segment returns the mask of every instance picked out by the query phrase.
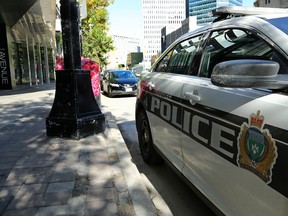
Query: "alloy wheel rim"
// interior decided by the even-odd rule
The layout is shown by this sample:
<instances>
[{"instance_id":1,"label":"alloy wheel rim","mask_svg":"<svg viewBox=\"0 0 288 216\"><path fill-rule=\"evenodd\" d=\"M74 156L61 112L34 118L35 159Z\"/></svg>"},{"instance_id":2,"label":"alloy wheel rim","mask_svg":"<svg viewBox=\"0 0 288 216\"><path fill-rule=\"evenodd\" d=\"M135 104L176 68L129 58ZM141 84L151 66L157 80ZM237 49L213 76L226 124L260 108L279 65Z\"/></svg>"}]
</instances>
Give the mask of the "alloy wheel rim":
<instances>
[{"instance_id":1,"label":"alloy wheel rim","mask_svg":"<svg viewBox=\"0 0 288 216\"><path fill-rule=\"evenodd\" d=\"M145 151L148 151L149 150L149 146L148 144L150 135L149 134L149 130L147 125L147 121L143 120L142 123L142 141Z\"/></svg>"}]
</instances>

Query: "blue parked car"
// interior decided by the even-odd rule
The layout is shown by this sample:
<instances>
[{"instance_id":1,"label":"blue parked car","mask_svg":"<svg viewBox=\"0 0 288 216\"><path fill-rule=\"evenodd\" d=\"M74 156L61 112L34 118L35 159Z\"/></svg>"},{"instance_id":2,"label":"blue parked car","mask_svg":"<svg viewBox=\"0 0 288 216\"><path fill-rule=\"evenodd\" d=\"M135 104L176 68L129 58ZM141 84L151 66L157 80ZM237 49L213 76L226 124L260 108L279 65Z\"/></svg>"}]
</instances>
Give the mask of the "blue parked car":
<instances>
[{"instance_id":1,"label":"blue parked car","mask_svg":"<svg viewBox=\"0 0 288 216\"><path fill-rule=\"evenodd\" d=\"M102 83L103 89L103 93L108 95L110 97L117 95L136 95L138 78L129 70L113 70L108 72L104 75Z\"/></svg>"}]
</instances>

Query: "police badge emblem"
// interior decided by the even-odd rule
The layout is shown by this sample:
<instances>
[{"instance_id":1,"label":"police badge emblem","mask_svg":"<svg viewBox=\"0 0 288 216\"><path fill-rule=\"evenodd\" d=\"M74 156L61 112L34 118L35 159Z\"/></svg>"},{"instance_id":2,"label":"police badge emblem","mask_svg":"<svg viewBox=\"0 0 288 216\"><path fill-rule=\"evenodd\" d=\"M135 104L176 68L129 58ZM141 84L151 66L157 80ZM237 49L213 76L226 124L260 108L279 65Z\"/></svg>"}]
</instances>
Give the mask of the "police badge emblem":
<instances>
[{"instance_id":1,"label":"police badge emblem","mask_svg":"<svg viewBox=\"0 0 288 216\"><path fill-rule=\"evenodd\" d=\"M262 179L264 182L269 183L272 181L272 169L278 156L277 152L277 148L273 139L268 129L263 129L264 121L264 117L260 115L259 109L256 114L251 114L248 125L246 122L241 125L241 130L238 137L238 149L237 162L238 166L248 170L252 172Z\"/></svg>"}]
</instances>

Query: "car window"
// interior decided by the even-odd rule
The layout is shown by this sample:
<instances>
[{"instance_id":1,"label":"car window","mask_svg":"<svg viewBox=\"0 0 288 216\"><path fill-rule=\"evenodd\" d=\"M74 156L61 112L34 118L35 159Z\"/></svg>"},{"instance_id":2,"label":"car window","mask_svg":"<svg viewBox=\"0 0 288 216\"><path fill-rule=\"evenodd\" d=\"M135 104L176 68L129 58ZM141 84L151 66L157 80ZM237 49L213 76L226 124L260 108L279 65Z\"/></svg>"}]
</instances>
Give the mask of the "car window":
<instances>
[{"instance_id":1,"label":"car window","mask_svg":"<svg viewBox=\"0 0 288 216\"><path fill-rule=\"evenodd\" d=\"M118 79L116 78L135 78L136 76L130 71L113 71L115 72L111 72L110 77L110 78L114 79L114 78Z\"/></svg>"},{"instance_id":2,"label":"car window","mask_svg":"<svg viewBox=\"0 0 288 216\"><path fill-rule=\"evenodd\" d=\"M202 36L198 36L196 37L190 38L178 44L171 50L167 54L159 63L156 69L156 71L161 72L165 72L181 74L187 74L188 71L191 64L200 40Z\"/></svg>"},{"instance_id":3,"label":"car window","mask_svg":"<svg viewBox=\"0 0 288 216\"><path fill-rule=\"evenodd\" d=\"M230 60L243 59L257 59L272 60L275 55L276 55L271 47L264 40L257 36L253 33L249 31L240 29L228 29L224 30L213 31L205 47L202 57L199 76L204 77L210 77L213 69L215 65L221 62Z\"/></svg>"}]
</instances>

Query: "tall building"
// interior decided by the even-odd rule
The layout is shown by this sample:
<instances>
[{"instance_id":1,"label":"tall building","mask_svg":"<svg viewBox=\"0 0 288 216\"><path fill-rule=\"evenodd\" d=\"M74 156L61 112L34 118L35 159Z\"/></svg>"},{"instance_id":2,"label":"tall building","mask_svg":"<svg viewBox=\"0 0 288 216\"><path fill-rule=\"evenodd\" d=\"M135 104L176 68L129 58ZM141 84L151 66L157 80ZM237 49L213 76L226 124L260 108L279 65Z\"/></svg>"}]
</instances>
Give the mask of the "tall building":
<instances>
[{"instance_id":1,"label":"tall building","mask_svg":"<svg viewBox=\"0 0 288 216\"><path fill-rule=\"evenodd\" d=\"M213 9L223 6L242 6L242 0L186 0L189 1L189 16L197 16L197 24L200 25L204 25L211 22L216 18L214 16L213 18L210 14Z\"/></svg>"},{"instance_id":2,"label":"tall building","mask_svg":"<svg viewBox=\"0 0 288 216\"><path fill-rule=\"evenodd\" d=\"M117 66L121 64L125 66L126 66L127 56L128 53L135 52L140 52L140 39L138 38L134 38L126 36L116 35L112 35L113 39L115 48L109 55L109 62L110 62L107 68L108 69L115 69L119 67Z\"/></svg>"},{"instance_id":3,"label":"tall building","mask_svg":"<svg viewBox=\"0 0 288 216\"><path fill-rule=\"evenodd\" d=\"M143 58L144 62L149 66L152 58L161 52L161 29L166 26L166 32L167 34L182 26L181 23L186 17L186 0L142 0L143 39Z\"/></svg>"},{"instance_id":4,"label":"tall building","mask_svg":"<svg viewBox=\"0 0 288 216\"><path fill-rule=\"evenodd\" d=\"M264 7L281 8L288 8L288 0L257 0L254 2L254 6L257 7Z\"/></svg>"}]
</instances>

